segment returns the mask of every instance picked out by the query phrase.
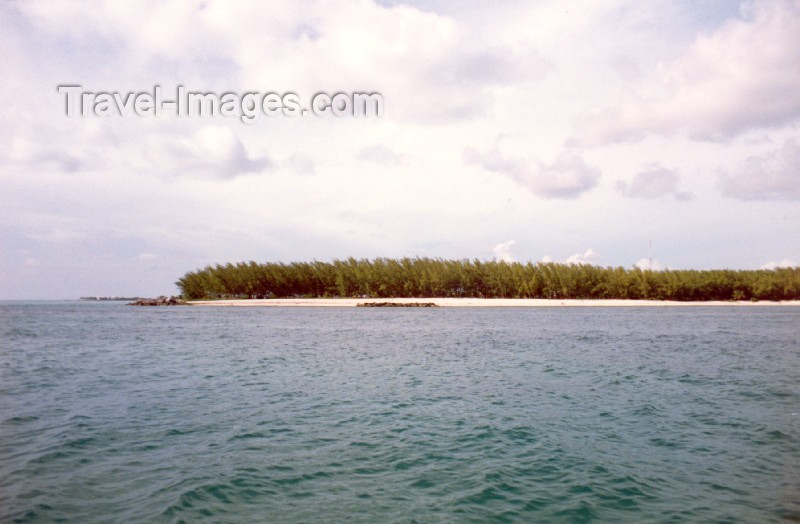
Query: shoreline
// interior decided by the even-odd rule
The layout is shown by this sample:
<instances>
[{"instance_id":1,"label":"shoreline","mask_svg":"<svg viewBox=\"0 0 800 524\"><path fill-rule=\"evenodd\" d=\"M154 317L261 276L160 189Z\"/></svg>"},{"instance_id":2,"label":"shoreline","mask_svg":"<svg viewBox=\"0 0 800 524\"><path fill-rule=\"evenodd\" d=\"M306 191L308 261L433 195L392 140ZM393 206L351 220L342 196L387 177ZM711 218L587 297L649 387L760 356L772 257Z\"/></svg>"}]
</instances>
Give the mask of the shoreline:
<instances>
[{"instance_id":1,"label":"shoreline","mask_svg":"<svg viewBox=\"0 0 800 524\"><path fill-rule=\"evenodd\" d=\"M359 304L374 302L410 303L423 301L433 303L441 307L694 307L711 306L744 307L800 306L800 300L774 302L776 301L698 301L694 302L647 300L603 299L522 299L494 298L440 298L417 297L413 298L294 298L259 299L208 300L188 300L187 305L202 307L355 307Z\"/></svg>"}]
</instances>

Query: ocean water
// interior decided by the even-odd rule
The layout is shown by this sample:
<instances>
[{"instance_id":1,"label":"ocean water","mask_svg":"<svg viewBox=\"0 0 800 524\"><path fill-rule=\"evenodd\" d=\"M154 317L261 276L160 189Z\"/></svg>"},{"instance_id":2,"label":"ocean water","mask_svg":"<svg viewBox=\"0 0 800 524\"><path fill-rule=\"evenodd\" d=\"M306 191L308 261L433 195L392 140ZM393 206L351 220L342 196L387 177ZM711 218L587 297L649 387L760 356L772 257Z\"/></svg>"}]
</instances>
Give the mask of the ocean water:
<instances>
[{"instance_id":1,"label":"ocean water","mask_svg":"<svg viewBox=\"0 0 800 524\"><path fill-rule=\"evenodd\" d=\"M319 308L135 308L116 303L5 303L0 303L0 521L145 522L622 522L775 522L800 519L800 308L435 308L431 309Z\"/></svg>"}]
</instances>

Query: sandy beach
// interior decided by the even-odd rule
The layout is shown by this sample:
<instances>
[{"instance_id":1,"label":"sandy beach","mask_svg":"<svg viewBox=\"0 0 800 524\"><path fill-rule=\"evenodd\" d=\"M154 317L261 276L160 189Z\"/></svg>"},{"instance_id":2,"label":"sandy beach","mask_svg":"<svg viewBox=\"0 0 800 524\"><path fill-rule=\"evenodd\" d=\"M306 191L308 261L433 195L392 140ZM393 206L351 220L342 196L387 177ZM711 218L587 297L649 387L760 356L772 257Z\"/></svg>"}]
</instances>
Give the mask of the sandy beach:
<instances>
[{"instance_id":1,"label":"sandy beach","mask_svg":"<svg viewBox=\"0 0 800 524\"><path fill-rule=\"evenodd\" d=\"M362 298L297 298L188 301L189 305L204 307L354 307L361 303L374 302L392 302L397 303L430 302L443 307L695 307L706 306L753 307L800 306L800 301L760 301L756 302L746 301L703 301L691 302L648 300L598 299L593 300L577 299L491 299L469 298L382 298L374 299Z\"/></svg>"}]
</instances>

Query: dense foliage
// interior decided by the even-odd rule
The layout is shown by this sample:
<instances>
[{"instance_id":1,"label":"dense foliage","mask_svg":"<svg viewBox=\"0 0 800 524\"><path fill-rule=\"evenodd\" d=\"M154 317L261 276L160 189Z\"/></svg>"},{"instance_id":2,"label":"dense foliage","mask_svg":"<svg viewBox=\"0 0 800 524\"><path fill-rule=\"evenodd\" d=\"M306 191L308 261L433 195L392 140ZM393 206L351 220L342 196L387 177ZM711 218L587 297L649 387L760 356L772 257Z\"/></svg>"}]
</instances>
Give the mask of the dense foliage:
<instances>
[{"instance_id":1,"label":"dense foliage","mask_svg":"<svg viewBox=\"0 0 800 524\"><path fill-rule=\"evenodd\" d=\"M769 270L666 270L662 271L548 263L508 263L500 261L460 260L418 258L359 260L351 258L329 262L258 263L254 262L211 266L184 275L176 284L186 299L299 297L435 297L642 299L691 301L706 300L778 300L800 299L800 267Z\"/></svg>"}]
</instances>

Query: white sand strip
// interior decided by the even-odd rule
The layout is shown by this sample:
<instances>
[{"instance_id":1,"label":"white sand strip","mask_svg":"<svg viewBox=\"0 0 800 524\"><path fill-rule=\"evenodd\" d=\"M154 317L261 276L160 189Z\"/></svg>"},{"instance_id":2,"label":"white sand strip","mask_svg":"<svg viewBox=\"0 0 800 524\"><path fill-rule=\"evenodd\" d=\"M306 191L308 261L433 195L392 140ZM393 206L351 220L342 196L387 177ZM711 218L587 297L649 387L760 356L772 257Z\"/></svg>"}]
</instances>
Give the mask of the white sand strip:
<instances>
[{"instance_id":1,"label":"white sand strip","mask_svg":"<svg viewBox=\"0 0 800 524\"><path fill-rule=\"evenodd\" d=\"M499 298L495 299L465 298L386 298L374 299L342 298L331 299L321 298L296 298L229 300L189 301L189 305L206 307L223 306L246 307L355 307L358 303L373 302L393 302L397 303L430 302L442 307L687 307L710 306L743 307L788 306L800 306L800 301L760 301L756 302L746 301L706 301L690 302L647 300L599 299L594 300L574 299L511 299Z\"/></svg>"}]
</instances>

